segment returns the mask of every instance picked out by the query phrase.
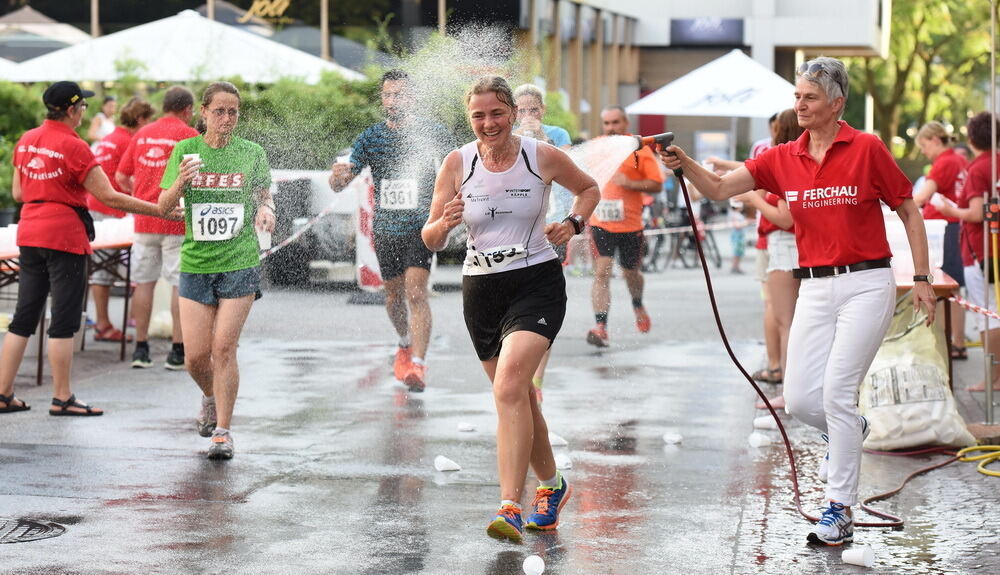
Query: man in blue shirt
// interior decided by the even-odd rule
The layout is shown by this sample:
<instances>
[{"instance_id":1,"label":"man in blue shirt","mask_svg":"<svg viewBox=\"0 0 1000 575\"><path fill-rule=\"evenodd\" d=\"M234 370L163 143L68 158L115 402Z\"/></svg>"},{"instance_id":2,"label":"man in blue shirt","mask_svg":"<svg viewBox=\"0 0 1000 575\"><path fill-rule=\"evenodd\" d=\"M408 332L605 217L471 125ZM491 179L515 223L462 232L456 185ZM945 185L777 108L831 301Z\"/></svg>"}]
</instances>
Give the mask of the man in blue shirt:
<instances>
[{"instance_id":1,"label":"man in blue shirt","mask_svg":"<svg viewBox=\"0 0 1000 575\"><path fill-rule=\"evenodd\" d=\"M374 224L374 246L385 288L387 313L400 338L394 365L394 375L412 391L419 392L425 388L425 356L430 336L431 314L427 297L429 274L433 253L425 247L420 232L428 217L436 174L445 156L456 147L455 138L442 125L415 117L413 85L406 73L400 70L391 70L383 75L381 86L381 101L386 120L365 130L355 141L349 163L334 163L329 181L332 189L339 193L366 166L370 166L375 189Z\"/></svg>"}]
</instances>

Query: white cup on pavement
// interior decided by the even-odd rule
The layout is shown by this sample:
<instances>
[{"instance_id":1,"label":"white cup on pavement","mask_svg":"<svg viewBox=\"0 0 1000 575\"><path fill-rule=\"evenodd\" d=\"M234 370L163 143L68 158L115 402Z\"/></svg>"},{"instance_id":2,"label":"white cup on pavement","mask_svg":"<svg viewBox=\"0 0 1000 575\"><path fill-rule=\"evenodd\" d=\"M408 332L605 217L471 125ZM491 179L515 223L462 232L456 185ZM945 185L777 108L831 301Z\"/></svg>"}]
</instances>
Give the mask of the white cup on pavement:
<instances>
[{"instance_id":1,"label":"white cup on pavement","mask_svg":"<svg viewBox=\"0 0 1000 575\"><path fill-rule=\"evenodd\" d=\"M854 565L866 567L873 567L875 560L875 554L873 550L870 546L862 545L854 545L850 548L846 549L842 552L842 558L843 562Z\"/></svg>"},{"instance_id":2,"label":"white cup on pavement","mask_svg":"<svg viewBox=\"0 0 1000 575\"><path fill-rule=\"evenodd\" d=\"M758 448L767 446L771 444L771 440L768 436L761 433L755 431L749 435L748 442L751 447Z\"/></svg>"}]
</instances>

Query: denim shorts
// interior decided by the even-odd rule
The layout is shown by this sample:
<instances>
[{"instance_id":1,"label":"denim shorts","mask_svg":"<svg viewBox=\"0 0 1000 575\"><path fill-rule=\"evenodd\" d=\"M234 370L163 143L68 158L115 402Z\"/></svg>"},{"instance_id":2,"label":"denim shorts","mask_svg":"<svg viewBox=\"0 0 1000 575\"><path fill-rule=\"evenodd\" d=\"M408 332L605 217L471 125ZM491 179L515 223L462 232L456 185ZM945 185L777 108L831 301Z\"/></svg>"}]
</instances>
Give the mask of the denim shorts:
<instances>
[{"instance_id":1,"label":"denim shorts","mask_svg":"<svg viewBox=\"0 0 1000 575\"><path fill-rule=\"evenodd\" d=\"M204 274L180 272L179 296L206 305L217 306L220 299L236 299L255 294L255 300L261 298L260 283L261 279L259 266L240 270L218 273Z\"/></svg>"}]
</instances>

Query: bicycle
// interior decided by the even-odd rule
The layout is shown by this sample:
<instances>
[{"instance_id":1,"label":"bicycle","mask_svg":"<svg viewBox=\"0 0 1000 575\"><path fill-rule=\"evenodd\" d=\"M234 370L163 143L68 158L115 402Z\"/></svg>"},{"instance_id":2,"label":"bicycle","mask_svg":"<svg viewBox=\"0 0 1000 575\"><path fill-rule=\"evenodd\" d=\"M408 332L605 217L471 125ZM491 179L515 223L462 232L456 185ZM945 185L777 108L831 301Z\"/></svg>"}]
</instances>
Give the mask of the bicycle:
<instances>
[{"instance_id":1,"label":"bicycle","mask_svg":"<svg viewBox=\"0 0 1000 575\"><path fill-rule=\"evenodd\" d=\"M685 208L676 206L667 208L667 215L663 220L664 225L658 227L650 226L646 229L687 228L683 231L667 234L655 234L652 247L647 249L643 262L643 271L660 272L675 266L675 262L680 262L684 269L694 268L699 265L694 233L689 228L689 219ZM699 213L696 217L695 227L707 260L717 268L721 268L722 258L712 230L706 229L704 222L715 214L714 205L708 200L701 200L699 207ZM656 224L655 218L650 222Z\"/></svg>"}]
</instances>

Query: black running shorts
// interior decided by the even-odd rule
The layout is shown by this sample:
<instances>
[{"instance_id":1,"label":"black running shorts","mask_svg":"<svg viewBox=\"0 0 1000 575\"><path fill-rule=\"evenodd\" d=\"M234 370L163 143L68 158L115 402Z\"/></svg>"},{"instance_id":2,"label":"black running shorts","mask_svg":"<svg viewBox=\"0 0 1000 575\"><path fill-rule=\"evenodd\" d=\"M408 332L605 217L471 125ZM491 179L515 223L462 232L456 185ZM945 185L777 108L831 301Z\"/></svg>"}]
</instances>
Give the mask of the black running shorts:
<instances>
[{"instance_id":1,"label":"black running shorts","mask_svg":"<svg viewBox=\"0 0 1000 575\"><path fill-rule=\"evenodd\" d=\"M398 235L394 234L374 233L374 246L380 269L382 280L391 280L404 274L407 268L421 268L425 270L430 270L433 256L433 252L427 248L418 229L414 233Z\"/></svg>"},{"instance_id":2,"label":"black running shorts","mask_svg":"<svg viewBox=\"0 0 1000 575\"><path fill-rule=\"evenodd\" d=\"M636 268L641 260L645 240L642 231L617 233L608 231L596 226L591 226L591 236L599 255L603 257L613 257L617 249L619 263L623 269L631 270Z\"/></svg>"},{"instance_id":3,"label":"black running shorts","mask_svg":"<svg viewBox=\"0 0 1000 575\"><path fill-rule=\"evenodd\" d=\"M555 259L520 269L485 275L463 277L463 305L466 324L480 361L486 361L499 356L503 339L514 331L528 331L537 333L549 339L551 345L560 329L566 312L566 283L559 260Z\"/></svg>"}]
</instances>

